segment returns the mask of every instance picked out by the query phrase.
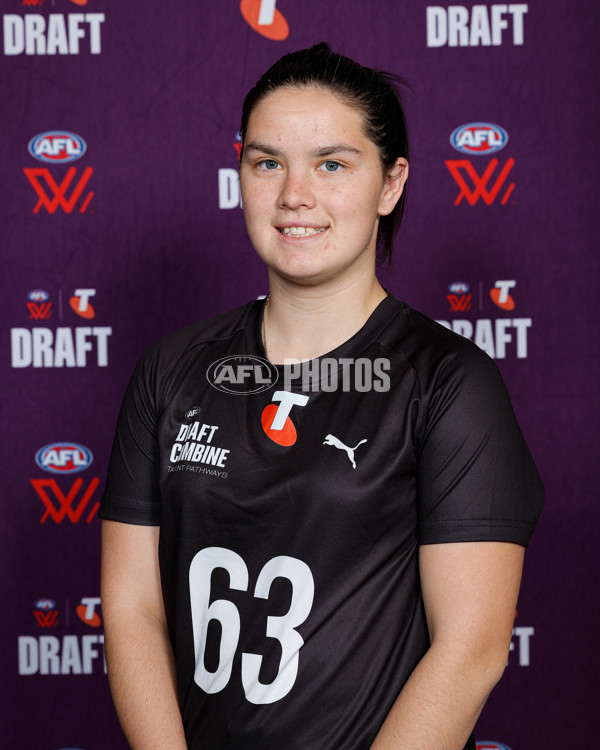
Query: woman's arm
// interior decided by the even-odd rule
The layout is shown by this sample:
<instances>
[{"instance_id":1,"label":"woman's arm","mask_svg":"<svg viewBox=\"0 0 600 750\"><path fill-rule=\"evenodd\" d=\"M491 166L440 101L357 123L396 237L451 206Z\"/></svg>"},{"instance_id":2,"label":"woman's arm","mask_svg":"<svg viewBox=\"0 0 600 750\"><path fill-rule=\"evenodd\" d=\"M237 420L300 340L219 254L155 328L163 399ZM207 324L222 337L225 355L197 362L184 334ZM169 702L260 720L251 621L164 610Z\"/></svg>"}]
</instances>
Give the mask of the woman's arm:
<instances>
[{"instance_id":1,"label":"woman's arm","mask_svg":"<svg viewBox=\"0 0 600 750\"><path fill-rule=\"evenodd\" d=\"M101 594L102 610L105 629L105 650L110 688L122 728L133 750L186 750L187 746L177 699L174 657L168 635L161 590L158 562L158 527L134 525L104 520L102 526L102 575Z\"/></svg>"},{"instance_id":2,"label":"woman's arm","mask_svg":"<svg viewBox=\"0 0 600 750\"><path fill-rule=\"evenodd\" d=\"M410 677L393 706L370 750L462 750L490 692L502 675L506 666L522 569L524 548L515 544L492 542L423 545L420 549L420 572L431 646Z\"/></svg>"}]
</instances>

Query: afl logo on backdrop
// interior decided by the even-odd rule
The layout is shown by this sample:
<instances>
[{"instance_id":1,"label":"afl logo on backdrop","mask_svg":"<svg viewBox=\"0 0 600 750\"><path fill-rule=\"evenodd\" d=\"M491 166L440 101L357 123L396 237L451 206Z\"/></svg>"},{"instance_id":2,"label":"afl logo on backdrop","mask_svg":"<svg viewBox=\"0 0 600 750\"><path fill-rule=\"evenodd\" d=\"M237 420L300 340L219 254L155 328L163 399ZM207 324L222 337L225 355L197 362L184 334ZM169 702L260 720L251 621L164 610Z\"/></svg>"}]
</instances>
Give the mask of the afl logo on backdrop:
<instances>
[{"instance_id":1,"label":"afl logo on backdrop","mask_svg":"<svg viewBox=\"0 0 600 750\"><path fill-rule=\"evenodd\" d=\"M476 746L477 750L511 750L507 744L501 743L493 741L477 741Z\"/></svg>"},{"instance_id":2,"label":"afl logo on backdrop","mask_svg":"<svg viewBox=\"0 0 600 750\"><path fill-rule=\"evenodd\" d=\"M48 301L50 296L48 292L40 289L36 289L29 292L27 297L30 302L43 302Z\"/></svg>"},{"instance_id":3,"label":"afl logo on backdrop","mask_svg":"<svg viewBox=\"0 0 600 750\"><path fill-rule=\"evenodd\" d=\"M486 155L494 153L505 147L508 141L508 136L507 131L495 124L483 122L475 122L463 125L455 129L450 136L450 143L457 150L465 154L478 155Z\"/></svg>"},{"instance_id":4,"label":"afl logo on backdrop","mask_svg":"<svg viewBox=\"0 0 600 750\"><path fill-rule=\"evenodd\" d=\"M468 292L470 288L468 283L459 281L450 284L448 288L449 291L454 294L460 294Z\"/></svg>"},{"instance_id":5,"label":"afl logo on backdrop","mask_svg":"<svg viewBox=\"0 0 600 750\"><path fill-rule=\"evenodd\" d=\"M67 131L47 131L37 135L28 142L28 152L36 159L45 163L66 163L79 159L85 152L87 147L85 141L79 136L74 133Z\"/></svg>"},{"instance_id":6,"label":"afl logo on backdrop","mask_svg":"<svg viewBox=\"0 0 600 750\"><path fill-rule=\"evenodd\" d=\"M71 442L59 442L49 444L38 450L35 456L36 464L45 471L56 474L70 474L82 471L86 469L92 464L93 458L92 452L83 445Z\"/></svg>"},{"instance_id":7,"label":"afl logo on backdrop","mask_svg":"<svg viewBox=\"0 0 600 750\"><path fill-rule=\"evenodd\" d=\"M51 610L56 608L56 604L53 599L46 598L42 598L35 601L34 608L37 610Z\"/></svg>"}]
</instances>

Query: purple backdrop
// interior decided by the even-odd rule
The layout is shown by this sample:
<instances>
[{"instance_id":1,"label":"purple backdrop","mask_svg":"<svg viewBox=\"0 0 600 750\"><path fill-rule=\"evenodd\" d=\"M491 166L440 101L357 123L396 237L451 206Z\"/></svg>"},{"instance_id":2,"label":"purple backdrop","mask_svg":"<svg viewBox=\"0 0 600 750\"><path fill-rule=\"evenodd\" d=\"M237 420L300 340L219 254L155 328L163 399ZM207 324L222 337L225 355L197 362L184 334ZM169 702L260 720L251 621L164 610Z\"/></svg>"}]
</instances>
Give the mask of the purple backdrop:
<instances>
[{"instance_id":1,"label":"purple backdrop","mask_svg":"<svg viewBox=\"0 0 600 750\"><path fill-rule=\"evenodd\" d=\"M592 709L598 665L597 530L597 419L599 362L593 300L598 283L597 212L593 207L599 159L594 88L598 58L598 5L590 0L537 0L524 4L432 5L419 1L293 0L151 3L98 0L4 0L1 79L3 108L0 171L2 245L2 366L5 479L0 524L2 575L2 703L5 746L41 750L126 748L112 708L104 669L99 581L100 522L97 513L118 406L132 366L147 345L164 333L240 304L266 292L266 275L246 238L236 179L236 140L242 96L279 55L324 39L346 55L405 76L412 88L406 100L412 137L411 178L405 223L398 238L394 268L382 278L388 289L422 311L473 338L498 361L547 489L547 505L529 551L507 669L475 731L481 748L542 748L591 747L597 734Z\"/></svg>"}]
</instances>

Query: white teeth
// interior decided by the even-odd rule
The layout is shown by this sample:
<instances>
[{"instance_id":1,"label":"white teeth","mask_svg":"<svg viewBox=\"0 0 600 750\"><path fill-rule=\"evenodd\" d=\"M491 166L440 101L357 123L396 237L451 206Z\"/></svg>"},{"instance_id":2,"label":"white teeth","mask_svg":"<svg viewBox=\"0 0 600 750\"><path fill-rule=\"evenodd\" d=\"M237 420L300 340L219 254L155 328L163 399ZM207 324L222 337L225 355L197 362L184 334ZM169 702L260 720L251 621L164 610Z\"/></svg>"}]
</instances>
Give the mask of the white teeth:
<instances>
[{"instance_id":1,"label":"white teeth","mask_svg":"<svg viewBox=\"0 0 600 750\"><path fill-rule=\"evenodd\" d=\"M286 236L308 236L324 232L328 227L317 228L296 226L291 227L285 227L278 229L282 234Z\"/></svg>"}]
</instances>

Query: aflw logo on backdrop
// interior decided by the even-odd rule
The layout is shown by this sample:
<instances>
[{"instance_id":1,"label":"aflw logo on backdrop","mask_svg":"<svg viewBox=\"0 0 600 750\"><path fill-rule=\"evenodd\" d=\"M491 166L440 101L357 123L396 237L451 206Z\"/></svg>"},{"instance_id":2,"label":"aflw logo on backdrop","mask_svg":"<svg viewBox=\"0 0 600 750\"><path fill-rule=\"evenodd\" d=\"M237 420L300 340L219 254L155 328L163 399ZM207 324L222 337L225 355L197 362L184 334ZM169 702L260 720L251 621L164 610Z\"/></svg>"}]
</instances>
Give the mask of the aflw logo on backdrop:
<instances>
[{"instance_id":1,"label":"aflw logo on backdrop","mask_svg":"<svg viewBox=\"0 0 600 750\"><path fill-rule=\"evenodd\" d=\"M44 524L50 519L60 525L66 518L73 524L77 524L85 516L86 523L91 523L98 511L100 503L92 500L100 482L99 477L94 477L85 488L83 478L76 479L65 494L56 479L36 478L29 481L45 508L39 523ZM40 469L54 475L66 475L84 471L90 467L93 461L93 456L91 450L80 444L73 442L56 442L45 445L35 453L35 462Z\"/></svg>"},{"instance_id":2,"label":"aflw logo on backdrop","mask_svg":"<svg viewBox=\"0 0 600 750\"><path fill-rule=\"evenodd\" d=\"M71 166L58 184L48 167L24 168L23 171L38 197L38 201L32 211L37 214L43 206L49 214L54 214L59 207L66 213L71 213L80 199L93 173L93 168L88 165L76 181L77 169ZM82 157L87 149L86 143L79 135L66 131L46 131L35 136L28 142L28 150L31 156L40 161L51 164L72 162ZM91 190L83 199L79 207L79 213L85 213L94 194Z\"/></svg>"},{"instance_id":3,"label":"aflw logo on backdrop","mask_svg":"<svg viewBox=\"0 0 600 750\"><path fill-rule=\"evenodd\" d=\"M47 291L40 289L34 289L27 296L28 302L26 303L29 311L29 315L30 319L41 320L50 318L52 313L52 304L49 300L50 296Z\"/></svg>"},{"instance_id":4,"label":"aflw logo on backdrop","mask_svg":"<svg viewBox=\"0 0 600 750\"><path fill-rule=\"evenodd\" d=\"M471 309L472 298L472 294L468 293L471 287L465 282L454 282L449 285L448 290L450 292L447 296L450 306L450 311L467 311Z\"/></svg>"},{"instance_id":5,"label":"aflw logo on backdrop","mask_svg":"<svg viewBox=\"0 0 600 750\"><path fill-rule=\"evenodd\" d=\"M515 187L515 182L506 182L515 162L515 158L509 158L501 167L499 160L494 157L489 162L481 174L468 159L445 160L445 164L460 189L459 193L455 200L455 205L459 205L464 198L472 207L481 199L486 205L491 205L499 198L502 205L507 203ZM487 155L501 150L508 143L508 133L498 125L482 122L476 122L460 126L451 133L450 144L458 151L473 156Z\"/></svg>"},{"instance_id":6,"label":"aflw logo on backdrop","mask_svg":"<svg viewBox=\"0 0 600 750\"><path fill-rule=\"evenodd\" d=\"M56 627L58 624L58 612L56 608L56 603L51 598L41 598L35 602L33 612L36 622L38 628L47 628Z\"/></svg>"}]
</instances>

